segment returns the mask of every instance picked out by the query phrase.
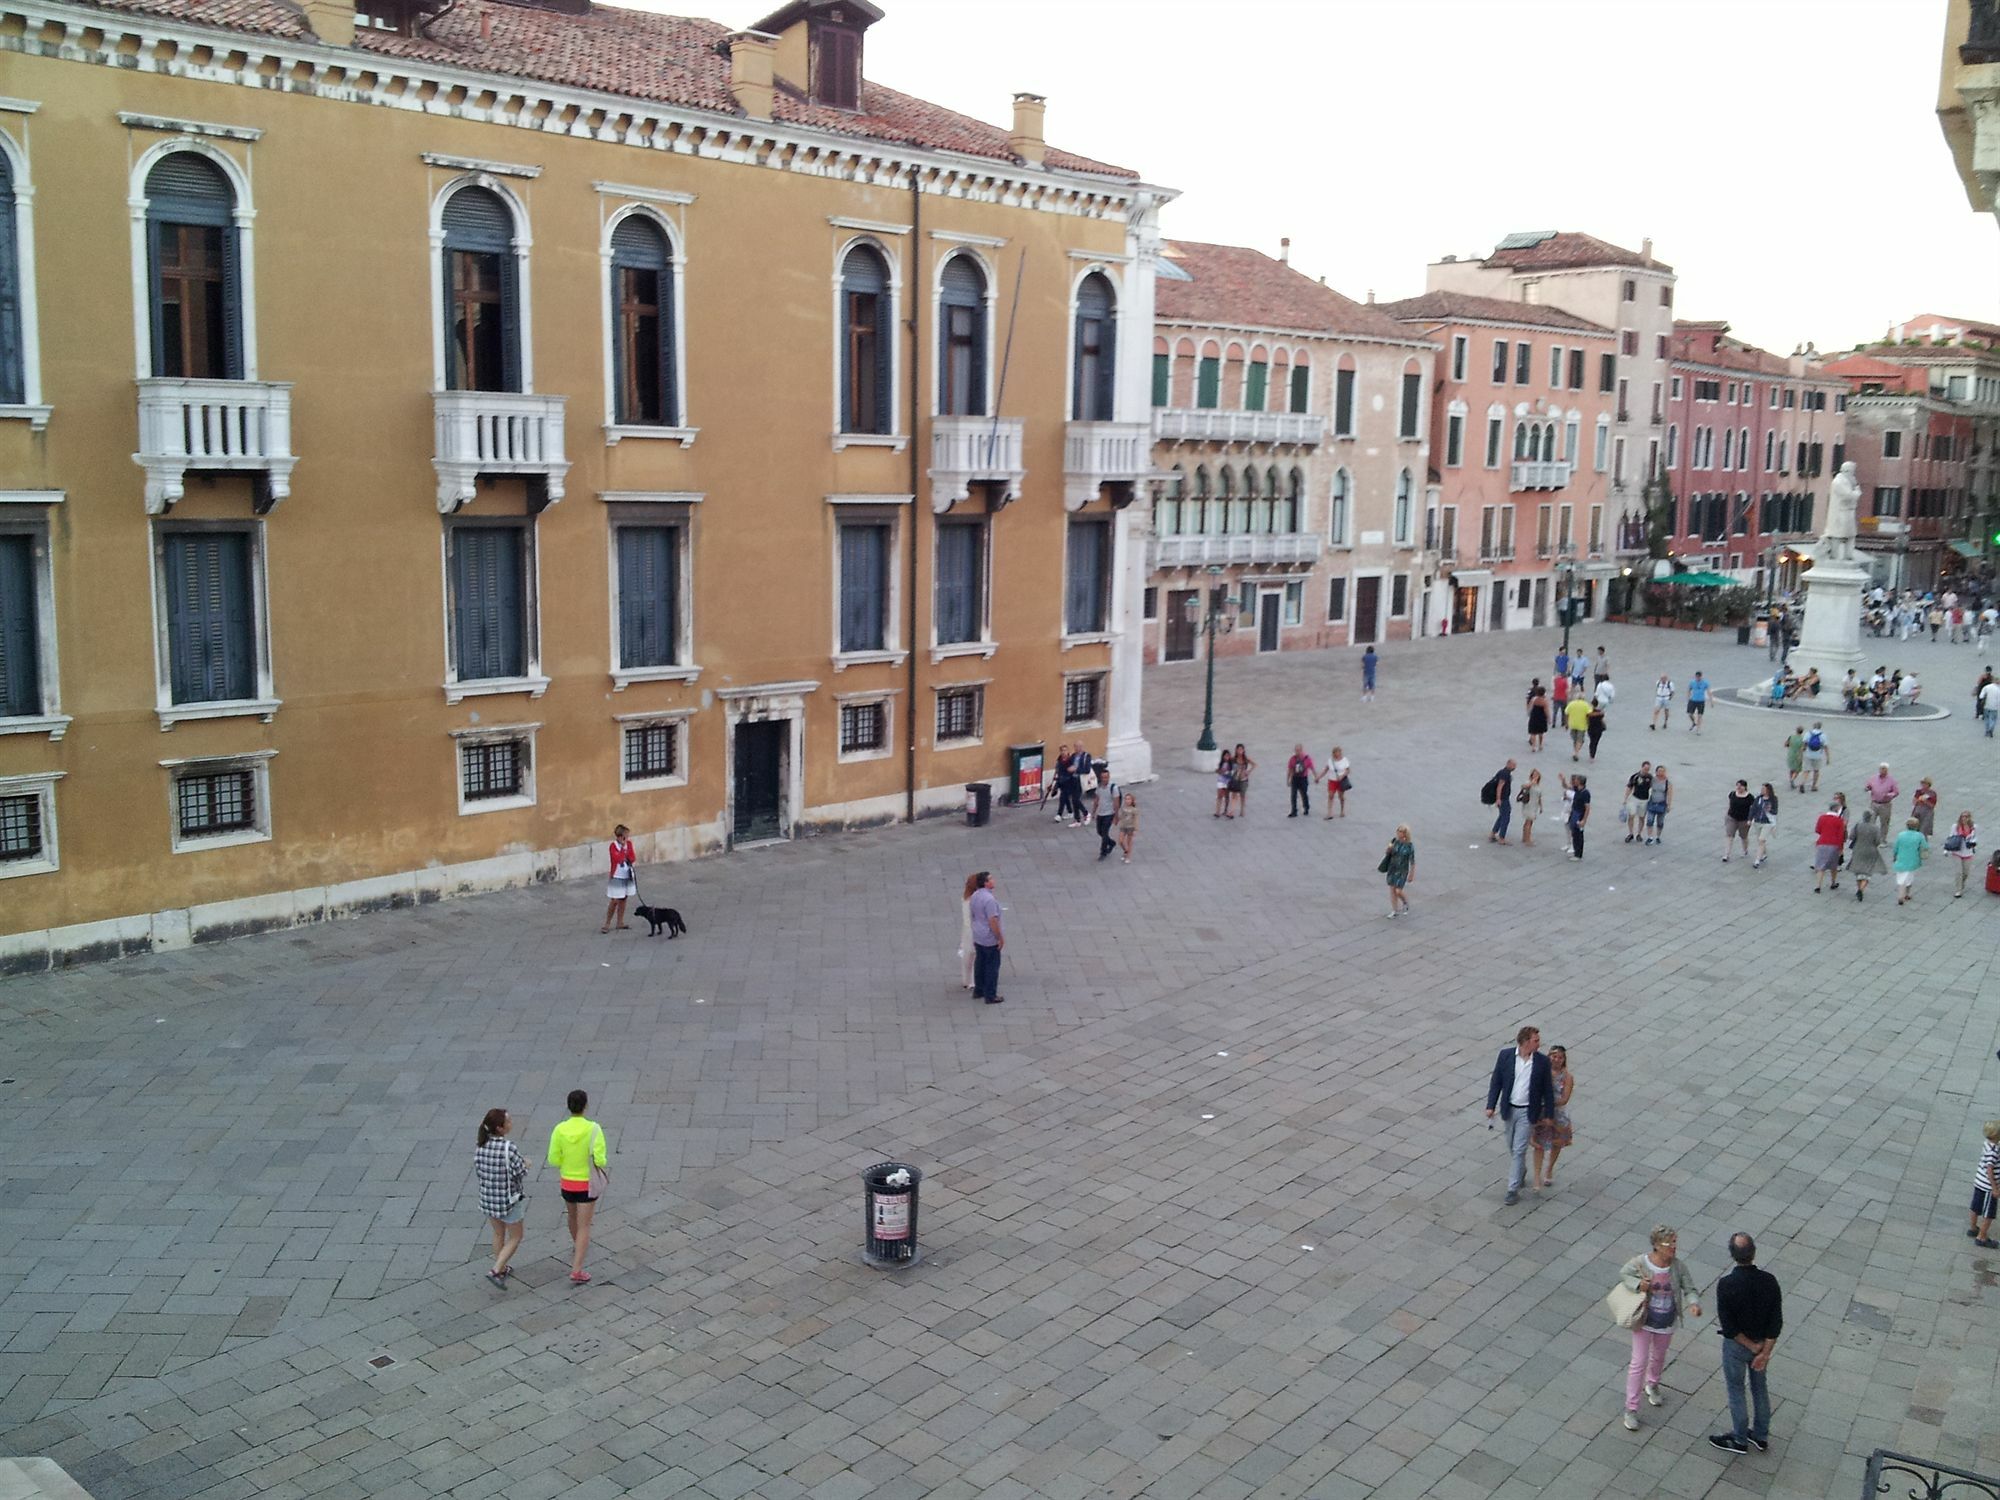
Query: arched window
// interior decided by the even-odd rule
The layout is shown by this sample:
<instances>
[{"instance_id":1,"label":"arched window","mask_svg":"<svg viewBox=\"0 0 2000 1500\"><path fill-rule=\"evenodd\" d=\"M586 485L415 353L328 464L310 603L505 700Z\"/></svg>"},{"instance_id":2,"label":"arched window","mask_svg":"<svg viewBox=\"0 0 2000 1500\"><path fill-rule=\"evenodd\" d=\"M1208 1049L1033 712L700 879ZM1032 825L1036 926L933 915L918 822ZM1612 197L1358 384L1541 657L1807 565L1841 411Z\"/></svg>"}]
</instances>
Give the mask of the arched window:
<instances>
[{"instance_id":1,"label":"arched window","mask_svg":"<svg viewBox=\"0 0 2000 1500\"><path fill-rule=\"evenodd\" d=\"M1304 495L1304 475L1299 468L1295 467L1290 471L1284 511L1284 524L1280 529L1288 533L1298 533L1303 529Z\"/></svg>"},{"instance_id":2,"label":"arched window","mask_svg":"<svg viewBox=\"0 0 2000 1500\"><path fill-rule=\"evenodd\" d=\"M1197 497L1205 500L1211 495L1210 473L1205 465L1198 465L1195 474L1195 493Z\"/></svg>"},{"instance_id":3,"label":"arched window","mask_svg":"<svg viewBox=\"0 0 2000 1500\"><path fill-rule=\"evenodd\" d=\"M17 206L13 162L5 151L0 149L0 403L19 404L26 400L25 357L23 326L23 284L16 221Z\"/></svg>"},{"instance_id":4,"label":"arched window","mask_svg":"<svg viewBox=\"0 0 2000 1500\"><path fill-rule=\"evenodd\" d=\"M1244 472L1244 492L1246 497L1253 500L1259 498L1261 491L1261 483L1259 474L1254 465L1247 465Z\"/></svg>"},{"instance_id":5,"label":"arched window","mask_svg":"<svg viewBox=\"0 0 2000 1500\"><path fill-rule=\"evenodd\" d=\"M1220 347L1214 340L1204 342L1201 349L1197 369L1195 404L1198 409L1214 409L1218 406L1220 386Z\"/></svg>"},{"instance_id":6,"label":"arched window","mask_svg":"<svg viewBox=\"0 0 2000 1500\"><path fill-rule=\"evenodd\" d=\"M443 283L446 329L446 388L455 390L518 391L521 385L519 294L513 218L506 204L492 190L469 185L453 193L443 209Z\"/></svg>"},{"instance_id":7,"label":"arched window","mask_svg":"<svg viewBox=\"0 0 2000 1500\"><path fill-rule=\"evenodd\" d=\"M864 434L890 434L894 429L892 389L894 334L892 323L889 268L882 254L871 245L853 245L841 262L841 431Z\"/></svg>"},{"instance_id":8,"label":"arched window","mask_svg":"<svg viewBox=\"0 0 2000 1500\"><path fill-rule=\"evenodd\" d=\"M1172 477L1167 491L1158 504L1157 529L1160 535L1174 535L1180 532L1184 501L1187 491L1186 476L1181 466L1177 463L1172 470Z\"/></svg>"},{"instance_id":9,"label":"arched window","mask_svg":"<svg viewBox=\"0 0 2000 1500\"><path fill-rule=\"evenodd\" d=\"M146 179L148 260L151 303L152 374L163 377L235 380L244 378L238 231L234 218L235 196L228 178L213 162L193 151L176 151L160 159Z\"/></svg>"},{"instance_id":10,"label":"arched window","mask_svg":"<svg viewBox=\"0 0 2000 1500\"><path fill-rule=\"evenodd\" d=\"M1266 411L1269 386L1270 366L1267 352L1262 345L1252 347L1244 392L1244 410L1258 412Z\"/></svg>"},{"instance_id":11,"label":"arched window","mask_svg":"<svg viewBox=\"0 0 2000 1500\"><path fill-rule=\"evenodd\" d=\"M1514 457L1517 461L1524 461L1528 459L1533 430L1532 423L1522 422L1517 424L1515 432Z\"/></svg>"},{"instance_id":12,"label":"arched window","mask_svg":"<svg viewBox=\"0 0 2000 1500\"><path fill-rule=\"evenodd\" d=\"M1407 546L1411 541L1413 521L1413 479L1411 471L1406 468L1399 472L1395 494L1394 523L1394 544Z\"/></svg>"},{"instance_id":13,"label":"arched window","mask_svg":"<svg viewBox=\"0 0 2000 1500\"><path fill-rule=\"evenodd\" d=\"M1290 372L1290 395L1289 410L1293 413L1306 413L1309 408L1310 386L1310 358L1308 352L1300 351L1296 356Z\"/></svg>"},{"instance_id":14,"label":"arched window","mask_svg":"<svg viewBox=\"0 0 2000 1500\"><path fill-rule=\"evenodd\" d=\"M642 214L632 214L618 224L612 235L612 315L614 335L615 415L618 424L670 426L679 421L674 318L673 260L670 244L658 224Z\"/></svg>"},{"instance_id":15,"label":"arched window","mask_svg":"<svg viewBox=\"0 0 2000 1500\"><path fill-rule=\"evenodd\" d=\"M939 415L985 415L987 354L986 315L987 278L975 256L961 252L946 261L942 272L939 329Z\"/></svg>"},{"instance_id":16,"label":"arched window","mask_svg":"<svg viewBox=\"0 0 2000 1500\"><path fill-rule=\"evenodd\" d=\"M1235 480L1234 469L1225 463L1219 471L1219 495L1226 500L1235 498Z\"/></svg>"},{"instance_id":17,"label":"arched window","mask_svg":"<svg viewBox=\"0 0 2000 1500\"><path fill-rule=\"evenodd\" d=\"M1108 421L1113 419L1116 331L1115 300L1111 284L1101 272L1091 272L1079 286L1077 296L1072 409L1074 421Z\"/></svg>"},{"instance_id":18,"label":"arched window","mask_svg":"<svg viewBox=\"0 0 2000 1500\"><path fill-rule=\"evenodd\" d=\"M1335 470L1330 494L1329 517L1329 542L1336 547L1348 545L1349 534L1352 485L1350 474L1344 466Z\"/></svg>"}]
</instances>

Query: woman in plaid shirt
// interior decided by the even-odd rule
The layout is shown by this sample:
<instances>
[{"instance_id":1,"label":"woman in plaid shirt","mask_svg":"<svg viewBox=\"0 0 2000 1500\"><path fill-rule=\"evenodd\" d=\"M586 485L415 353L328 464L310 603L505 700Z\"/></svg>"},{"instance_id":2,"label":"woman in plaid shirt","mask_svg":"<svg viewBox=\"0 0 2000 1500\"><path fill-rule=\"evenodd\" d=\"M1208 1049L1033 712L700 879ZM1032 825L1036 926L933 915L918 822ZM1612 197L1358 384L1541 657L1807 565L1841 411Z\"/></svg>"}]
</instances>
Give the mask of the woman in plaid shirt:
<instances>
[{"instance_id":1,"label":"woman in plaid shirt","mask_svg":"<svg viewBox=\"0 0 2000 1500\"><path fill-rule=\"evenodd\" d=\"M489 1109L479 1128L475 1164L481 1208L492 1225L495 1260L487 1277L496 1285L505 1286L510 1262L520 1246L524 1230L526 1159L508 1138L512 1125L511 1116L502 1108Z\"/></svg>"}]
</instances>

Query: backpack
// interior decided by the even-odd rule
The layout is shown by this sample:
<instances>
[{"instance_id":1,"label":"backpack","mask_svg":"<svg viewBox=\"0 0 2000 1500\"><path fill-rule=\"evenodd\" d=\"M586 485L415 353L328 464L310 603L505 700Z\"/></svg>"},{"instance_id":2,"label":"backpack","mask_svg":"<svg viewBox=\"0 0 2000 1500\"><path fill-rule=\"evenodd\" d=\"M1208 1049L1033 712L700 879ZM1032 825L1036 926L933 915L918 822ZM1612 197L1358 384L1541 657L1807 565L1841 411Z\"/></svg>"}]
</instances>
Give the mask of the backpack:
<instances>
[{"instance_id":1,"label":"backpack","mask_svg":"<svg viewBox=\"0 0 2000 1500\"><path fill-rule=\"evenodd\" d=\"M1817 752L1823 749L1824 741L1821 733L1816 730L1808 734L1806 741L1806 748L1811 751Z\"/></svg>"},{"instance_id":2,"label":"backpack","mask_svg":"<svg viewBox=\"0 0 2000 1500\"><path fill-rule=\"evenodd\" d=\"M1485 783L1480 792L1480 802L1487 806L1495 806L1498 801L1498 778L1496 777Z\"/></svg>"}]
</instances>

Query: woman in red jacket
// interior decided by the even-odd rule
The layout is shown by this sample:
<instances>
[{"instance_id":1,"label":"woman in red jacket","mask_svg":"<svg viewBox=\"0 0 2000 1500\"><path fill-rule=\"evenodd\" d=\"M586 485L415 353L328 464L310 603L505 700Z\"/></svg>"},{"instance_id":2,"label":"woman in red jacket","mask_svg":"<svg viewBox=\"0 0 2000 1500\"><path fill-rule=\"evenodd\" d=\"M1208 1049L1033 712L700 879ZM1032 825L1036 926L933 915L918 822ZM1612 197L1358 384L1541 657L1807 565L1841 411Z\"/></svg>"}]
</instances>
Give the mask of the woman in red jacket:
<instances>
[{"instance_id":1,"label":"woman in red jacket","mask_svg":"<svg viewBox=\"0 0 2000 1500\"><path fill-rule=\"evenodd\" d=\"M629 831L625 825L617 825L609 848L610 870L607 892L608 904L601 932L610 933L614 921L620 930L626 929L626 903L636 892L634 847L629 838Z\"/></svg>"}]
</instances>

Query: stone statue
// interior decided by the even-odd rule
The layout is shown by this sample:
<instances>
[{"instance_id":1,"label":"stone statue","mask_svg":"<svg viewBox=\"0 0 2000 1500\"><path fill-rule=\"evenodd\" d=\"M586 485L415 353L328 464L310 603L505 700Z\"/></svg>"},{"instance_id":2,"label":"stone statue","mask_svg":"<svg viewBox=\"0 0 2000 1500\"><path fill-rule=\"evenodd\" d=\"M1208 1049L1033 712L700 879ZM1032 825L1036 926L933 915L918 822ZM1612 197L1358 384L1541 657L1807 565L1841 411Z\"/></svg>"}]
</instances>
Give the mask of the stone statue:
<instances>
[{"instance_id":1,"label":"stone statue","mask_svg":"<svg viewBox=\"0 0 2000 1500\"><path fill-rule=\"evenodd\" d=\"M1814 552L1819 559L1829 561L1854 561L1858 506L1863 489L1856 477L1856 464L1851 460L1843 463L1830 488L1828 517Z\"/></svg>"}]
</instances>

